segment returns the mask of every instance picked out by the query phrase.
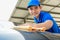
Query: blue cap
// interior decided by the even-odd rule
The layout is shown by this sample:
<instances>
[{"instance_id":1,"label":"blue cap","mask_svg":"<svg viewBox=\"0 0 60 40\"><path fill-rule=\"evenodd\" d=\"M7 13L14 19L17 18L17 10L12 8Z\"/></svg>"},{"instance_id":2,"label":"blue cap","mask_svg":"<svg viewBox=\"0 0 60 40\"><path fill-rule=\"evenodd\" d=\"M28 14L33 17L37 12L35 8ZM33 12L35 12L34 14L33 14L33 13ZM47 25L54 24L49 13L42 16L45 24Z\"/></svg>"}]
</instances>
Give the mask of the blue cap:
<instances>
[{"instance_id":1,"label":"blue cap","mask_svg":"<svg viewBox=\"0 0 60 40\"><path fill-rule=\"evenodd\" d=\"M37 0L30 0L27 7L28 8L31 6L39 6L40 4L41 3Z\"/></svg>"}]
</instances>

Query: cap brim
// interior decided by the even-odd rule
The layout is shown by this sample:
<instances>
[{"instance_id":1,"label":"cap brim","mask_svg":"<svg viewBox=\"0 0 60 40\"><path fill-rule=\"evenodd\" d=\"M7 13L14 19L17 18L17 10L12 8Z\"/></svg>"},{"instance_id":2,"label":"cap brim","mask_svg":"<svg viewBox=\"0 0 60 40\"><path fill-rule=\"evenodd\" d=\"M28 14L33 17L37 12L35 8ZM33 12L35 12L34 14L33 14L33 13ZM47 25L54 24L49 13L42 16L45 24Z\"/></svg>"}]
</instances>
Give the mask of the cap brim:
<instances>
[{"instance_id":1,"label":"cap brim","mask_svg":"<svg viewBox=\"0 0 60 40\"><path fill-rule=\"evenodd\" d=\"M30 5L26 8L29 8L33 6L40 6L38 5Z\"/></svg>"}]
</instances>

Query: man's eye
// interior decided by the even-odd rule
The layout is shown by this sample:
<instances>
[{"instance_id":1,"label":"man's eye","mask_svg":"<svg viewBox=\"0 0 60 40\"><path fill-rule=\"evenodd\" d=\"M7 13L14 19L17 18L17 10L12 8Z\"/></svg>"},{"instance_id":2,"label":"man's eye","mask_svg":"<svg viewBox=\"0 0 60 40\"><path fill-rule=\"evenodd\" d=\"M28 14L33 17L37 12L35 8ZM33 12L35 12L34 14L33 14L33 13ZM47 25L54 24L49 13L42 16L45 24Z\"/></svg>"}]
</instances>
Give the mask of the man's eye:
<instances>
[{"instance_id":1,"label":"man's eye","mask_svg":"<svg viewBox=\"0 0 60 40\"><path fill-rule=\"evenodd\" d=\"M33 10L31 7L30 10Z\"/></svg>"},{"instance_id":2,"label":"man's eye","mask_svg":"<svg viewBox=\"0 0 60 40\"><path fill-rule=\"evenodd\" d=\"M36 10L38 7L35 7Z\"/></svg>"}]
</instances>

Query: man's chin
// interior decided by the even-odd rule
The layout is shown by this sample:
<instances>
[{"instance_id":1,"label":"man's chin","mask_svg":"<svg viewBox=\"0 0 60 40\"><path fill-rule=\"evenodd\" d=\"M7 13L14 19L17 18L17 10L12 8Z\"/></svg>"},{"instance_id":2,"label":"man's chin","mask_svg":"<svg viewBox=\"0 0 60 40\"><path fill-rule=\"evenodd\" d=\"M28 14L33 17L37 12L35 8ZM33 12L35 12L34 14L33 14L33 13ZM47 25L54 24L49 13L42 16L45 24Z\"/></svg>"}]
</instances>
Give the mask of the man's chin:
<instances>
[{"instance_id":1,"label":"man's chin","mask_svg":"<svg viewBox=\"0 0 60 40\"><path fill-rule=\"evenodd\" d=\"M33 17L38 17L38 15L33 15Z\"/></svg>"},{"instance_id":2,"label":"man's chin","mask_svg":"<svg viewBox=\"0 0 60 40\"><path fill-rule=\"evenodd\" d=\"M37 17L37 15L33 15L33 17Z\"/></svg>"}]
</instances>

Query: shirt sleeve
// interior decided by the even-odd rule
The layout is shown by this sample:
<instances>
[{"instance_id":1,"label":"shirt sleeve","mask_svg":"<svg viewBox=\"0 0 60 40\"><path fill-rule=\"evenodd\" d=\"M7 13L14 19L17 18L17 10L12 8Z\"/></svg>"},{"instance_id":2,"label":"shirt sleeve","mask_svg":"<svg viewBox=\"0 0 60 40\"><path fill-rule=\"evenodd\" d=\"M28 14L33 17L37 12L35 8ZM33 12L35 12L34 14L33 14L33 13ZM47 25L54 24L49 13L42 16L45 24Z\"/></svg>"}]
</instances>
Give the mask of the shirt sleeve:
<instances>
[{"instance_id":1,"label":"shirt sleeve","mask_svg":"<svg viewBox=\"0 0 60 40\"><path fill-rule=\"evenodd\" d=\"M49 13L46 13L43 17L42 21L45 22L47 20L51 20L52 22L53 18Z\"/></svg>"},{"instance_id":2,"label":"shirt sleeve","mask_svg":"<svg viewBox=\"0 0 60 40\"><path fill-rule=\"evenodd\" d=\"M51 20L53 23L52 29L48 29L54 31L56 33L60 32L59 31L59 29L55 21L54 21L52 16L48 13L46 14L45 14L43 18L43 22L48 21L46 20Z\"/></svg>"}]
</instances>

